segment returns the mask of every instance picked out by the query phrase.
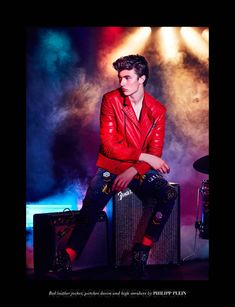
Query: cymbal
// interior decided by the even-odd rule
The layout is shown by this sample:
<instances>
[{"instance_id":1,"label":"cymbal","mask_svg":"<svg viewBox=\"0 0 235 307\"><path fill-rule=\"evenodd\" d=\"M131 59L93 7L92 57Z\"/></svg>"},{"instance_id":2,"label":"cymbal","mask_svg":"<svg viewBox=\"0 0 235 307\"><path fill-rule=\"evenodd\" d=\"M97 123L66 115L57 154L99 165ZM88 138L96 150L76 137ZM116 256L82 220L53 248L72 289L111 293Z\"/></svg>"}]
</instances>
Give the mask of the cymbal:
<instances>
[{"instance_id":1,"label":"cymbal","mask_svg":"<svg viewBox=\"0 0 235 307\"><path fill-rule=\"evenodd\" d=\"M209 174L209 155L205 155L207 156L204 156L195 161L193 164L194 169L200 172L205 174Z\"/></svg>"}]
</instances>

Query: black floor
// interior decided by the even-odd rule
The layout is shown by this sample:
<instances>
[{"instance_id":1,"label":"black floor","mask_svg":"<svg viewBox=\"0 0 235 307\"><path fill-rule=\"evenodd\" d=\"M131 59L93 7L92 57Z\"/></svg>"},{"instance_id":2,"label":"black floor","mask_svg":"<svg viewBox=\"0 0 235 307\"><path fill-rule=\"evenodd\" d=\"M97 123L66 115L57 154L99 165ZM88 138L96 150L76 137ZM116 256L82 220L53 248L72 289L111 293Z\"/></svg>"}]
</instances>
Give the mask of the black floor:
<instances>
[{"instance_id":1,"label":"black floor","mask_svg":"<svg viewBox=\"0 0 235 307\"><path fill-rule=\"evenodd\" d=\"M141 279L148 280L209 280L209 260L194 260L192 261L183 262L178 265L148 265L146 271L146 275ZM42 276L35 275L32 269L27 271L27 278L30 280L49 280L53 279L78 280L116 280L121 281L137 279L130 271L129 267L121 267L117 268L107 267L96 267L98 268L93 268L75 271L70 273L70 275L66 276L57 276L51 273L48 273Z\"/></svg>"}]
</instances>

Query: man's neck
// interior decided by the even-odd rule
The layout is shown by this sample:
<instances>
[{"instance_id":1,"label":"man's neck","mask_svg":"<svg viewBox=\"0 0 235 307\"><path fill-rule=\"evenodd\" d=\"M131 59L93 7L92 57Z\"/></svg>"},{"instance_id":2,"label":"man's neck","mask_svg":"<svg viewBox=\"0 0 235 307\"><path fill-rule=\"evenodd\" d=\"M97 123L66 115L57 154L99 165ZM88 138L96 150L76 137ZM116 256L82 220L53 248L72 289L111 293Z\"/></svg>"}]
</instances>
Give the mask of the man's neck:
<instances>
[{"instance_id":1,"label":"man's neck","mask_svg":"<svg viewBox=\"0 0 235 307\"><path fill-rule=\"evenodd\" d=\"M134 94L129 96L129 98L132 104L135 105L142 104L143 99L144 95L144 90L140 90L142 91L139 91L135 93Z\"/></svg>"}]
</instances>

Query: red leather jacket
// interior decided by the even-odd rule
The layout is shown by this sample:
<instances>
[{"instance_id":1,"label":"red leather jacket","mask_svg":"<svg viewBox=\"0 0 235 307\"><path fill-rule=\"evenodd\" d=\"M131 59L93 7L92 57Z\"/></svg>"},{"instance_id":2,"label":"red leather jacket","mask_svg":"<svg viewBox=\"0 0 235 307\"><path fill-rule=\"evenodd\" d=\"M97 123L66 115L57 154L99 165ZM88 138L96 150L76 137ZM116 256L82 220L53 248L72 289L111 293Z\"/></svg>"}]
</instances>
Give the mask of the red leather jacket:
<instances>
[{"instance_id":1,"label":"red leather jacket","mask_svg":"<svg viewBox=\"0 0 235 307\"><path fill-rule=\"evenodd\" d=\"M112 173L117 174L121 173L131 166L135 167L140 175L143 175L152 168L150 165L143 161L137 161L141 153L147 153L161 157L164 141L165 119L166 108L158 101L145 91L140 120L138 121L128 96L124 96L119 88L105 94L102 101L100 119L100 130L101 144L96 165L107 170Z\"/></svg>"}]
</instances>

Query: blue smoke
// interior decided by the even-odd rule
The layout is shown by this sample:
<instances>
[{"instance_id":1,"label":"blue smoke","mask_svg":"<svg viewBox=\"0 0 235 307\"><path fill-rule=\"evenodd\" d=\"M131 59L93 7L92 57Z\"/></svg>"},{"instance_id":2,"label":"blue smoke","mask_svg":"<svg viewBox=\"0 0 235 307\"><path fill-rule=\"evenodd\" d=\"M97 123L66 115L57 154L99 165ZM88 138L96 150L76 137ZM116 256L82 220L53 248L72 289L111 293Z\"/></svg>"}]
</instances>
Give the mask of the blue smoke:
<instances>
[{"instance_id":1,"label":"blue smoke","mask_svg":"<svg viewBox=\"0 0 235 307\"><path fill-rule=\"evenodd\" d=\"M28 39L27 62L27 105L26 109L27 113L27 132L27 155L26 176L27 182L26 201L33 201L45 196L51 192L57 184L54 177L52 166L52 159L51 148L53 144L54 130L53 123L50 119L55 109L60 102L65 91L69 84L75 66L79 60L79 56L74 50L69 37L65 32L47 29L42 30L36 31L37 35L36 42L29 35Z\"/></svg>"}]
</instances>

